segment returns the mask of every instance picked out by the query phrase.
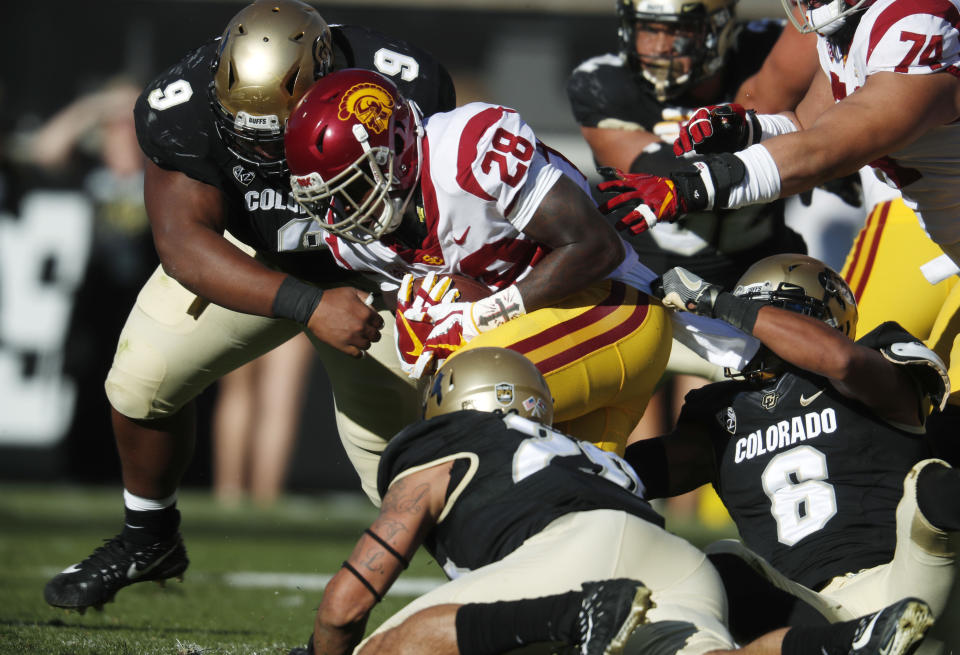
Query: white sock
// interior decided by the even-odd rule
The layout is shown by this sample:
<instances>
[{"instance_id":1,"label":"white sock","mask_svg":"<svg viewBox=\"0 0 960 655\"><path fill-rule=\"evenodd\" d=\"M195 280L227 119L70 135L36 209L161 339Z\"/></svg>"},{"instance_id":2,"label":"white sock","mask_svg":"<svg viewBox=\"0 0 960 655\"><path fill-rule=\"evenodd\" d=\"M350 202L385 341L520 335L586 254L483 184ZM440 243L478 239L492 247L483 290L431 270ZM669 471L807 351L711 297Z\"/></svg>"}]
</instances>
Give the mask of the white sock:
<instances>
[{"instance_id":1,"label":"white sock","mask_svg":"<svg viewBox=\"0 0 960 655\"><path fill-rule=\"evenodd\" d=\"M171 506L176 502L177 498L176 492L166 498L160 499L150 499L137 496L124 489L123 495L125 507L131 510L138 511L152 511L161 510Z\"/></svg>"}]
</instances>

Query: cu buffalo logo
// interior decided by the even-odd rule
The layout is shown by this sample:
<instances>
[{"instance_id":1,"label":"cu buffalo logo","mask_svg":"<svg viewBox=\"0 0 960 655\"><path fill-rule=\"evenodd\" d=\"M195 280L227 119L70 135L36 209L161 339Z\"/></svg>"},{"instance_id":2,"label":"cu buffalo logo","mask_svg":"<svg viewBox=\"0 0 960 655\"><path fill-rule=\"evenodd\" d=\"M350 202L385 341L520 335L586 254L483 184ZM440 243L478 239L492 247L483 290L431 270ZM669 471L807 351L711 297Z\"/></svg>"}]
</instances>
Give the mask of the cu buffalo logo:
<instances>
[{"instance_id":1,"label":"cu buffalo logo","mask_svg":"<svg viewBox=\"0 0 960 655\"><path fill-rule=\"evenodd\" d=\"M353 86L345 93L339 105L338 119L346 121L352 116L374 133L379 135L386 129L395 107L393 98L383 87L370 83L361 83Z\"/></svg>"}]
</instances>

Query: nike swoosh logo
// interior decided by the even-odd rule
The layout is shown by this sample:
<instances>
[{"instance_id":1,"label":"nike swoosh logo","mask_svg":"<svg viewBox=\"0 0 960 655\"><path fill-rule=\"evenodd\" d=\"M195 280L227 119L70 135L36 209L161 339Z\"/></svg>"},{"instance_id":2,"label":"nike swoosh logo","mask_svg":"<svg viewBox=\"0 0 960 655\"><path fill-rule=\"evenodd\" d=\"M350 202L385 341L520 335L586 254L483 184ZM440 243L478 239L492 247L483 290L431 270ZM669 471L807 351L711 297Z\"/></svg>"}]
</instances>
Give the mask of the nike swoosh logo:
<instances>
[{"instance_id":1,"label":"nike swoosh logo","mask_svg":"<svg viewBox=\"0 0 960 655\"><path fill-rule=\"evenodd\" d=\"M819 397L824 391L822 388L821 390L814 394L807 399L802 393L799 401L802 406L807 406Z\"/></svg>"},{"instance_id":2,"label":"nike swoosh logo","mask_svg":"<svg viewBox=\"0 0 960 655\"><path fill-rule=\"evenodd\" d=\"M131 564L127 571L127 575L128 579L134 580L143 576L155 568L165 560L173 551L177 547L174 545L171 549L155 560L142 570L137 568L137 566L135 562Z\"/></svg>"},{"instance_id":3,"label":"nike swoosh logo","mask_svg":"<svg viewBox=\"0 0 960 655\"><path fill-rule=\"evenodd\" d=\"M867 643L872 635L872 631L875 624L878 619L881 612L876 612L864 631L852 644L851 650L857 650L863 648Z\"/></svg>"},{"instance_id":4,"label":"nike swoosh logo","mask_svg":"<svg viewBox=\"0 0 960 655\"><path fill-rule=\"evenodd\" d=\"M463 245L464 242L472 226L468 226L460 238L453 237L453 240L456 245Z\"/></svg>"}]
</instances>

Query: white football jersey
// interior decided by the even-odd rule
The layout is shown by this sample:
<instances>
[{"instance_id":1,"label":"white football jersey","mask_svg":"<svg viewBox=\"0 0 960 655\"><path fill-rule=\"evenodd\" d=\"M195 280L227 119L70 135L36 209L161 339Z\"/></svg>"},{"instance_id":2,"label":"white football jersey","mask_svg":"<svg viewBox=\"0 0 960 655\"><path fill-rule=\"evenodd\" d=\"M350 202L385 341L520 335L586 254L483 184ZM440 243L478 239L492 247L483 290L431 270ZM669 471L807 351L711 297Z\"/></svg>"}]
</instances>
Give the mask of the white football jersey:
<instances>
[{"instance_id":1,"label":"white football jersey","mask_svg":"<svg viewBox=\"0 0 960 655\"><path fill-rule=\"evenodd\" d=\"M358 244L325 232L325 240L340 266L399 283L408 271L419 277L431 271L444 275L460 274L485 282L494 292L521 280L548 252L521 233L550 189L565 174L590 195L589 183L580 171L564 157L537 140L532 130L514 110L485 103L471 103L446 113L434 114L426 119L421 166L421 186L426 236L416 248L408 247L389 235L368 244ZM760 346L758 341L719 320L682 312L670 312L676 338L712 363L741 370ZM648 294L656 273L640 262L634 249L624 241L624 260L608 277L630 285Z\"/></svg>"},{"instance_id":2,"label":"white football jersey","mask_svg":"<svg viewBox=\"0 0 960 655\"><path fill-rule=\"evenodd\" d=\"M420 179L426 237L413 249L389 235L368 244L359 244L328 234L324 237L339 264L344 268L378 274L398 283L407 271L419 276L429 273L464 275L484 282L493 290L503 289L526 276L547 251L521 233L543 199L562 174L569 176L590 196L589 183L570 162L538 141L531 127L514 110L485 103L471 103L446 113L433 114L425 120Z\"/></svg>"},{"instance_id":3,"label":"white football jersey","mask_svg":"<svg viewBox=\"0 0 960 655\"><path fill-rule=\"evenodd\" d=\"M855 32L848 55L844 57L824 36L817 38L821 66L829 75L835 101L841 100L863 86L870 75L881 71L915 75L938 73L960 77L960 0L879 0L865 11ZM960 122L955 121L931 130L904 148L870 163L879 178L891 186L900 189L907 205L914 209L934 241L945 245L960 241ZM897 111L895 106L877 111Z\"/></svg>"}]
</instances>

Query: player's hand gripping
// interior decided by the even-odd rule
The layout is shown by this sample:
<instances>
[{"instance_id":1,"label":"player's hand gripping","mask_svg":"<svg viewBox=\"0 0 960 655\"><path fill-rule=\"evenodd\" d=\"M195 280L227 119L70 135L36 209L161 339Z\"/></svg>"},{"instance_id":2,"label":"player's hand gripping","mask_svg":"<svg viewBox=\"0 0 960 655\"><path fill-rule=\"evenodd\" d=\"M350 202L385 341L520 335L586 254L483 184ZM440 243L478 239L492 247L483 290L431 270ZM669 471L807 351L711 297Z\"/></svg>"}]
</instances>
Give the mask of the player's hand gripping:
<instances>
[{"instance_id":1,"label":"player's hand gripping","mask_svg":"<svg viewBox=\"0 0 960 655\"><path fill-rule=\"evenodd\" d=\"M715 154L725 152L737 152L759 142L761 134L760 125L753 110L745 110L740 104L723 104L704 107L695 111L687 121L681 124L678 137L674 143L674 153L678 156L690 154Z\"/></svg>"},{"instance_id":2,"label":"player's hand gripping","mask_svg":"<svg viewBox=\"0 0 960 655\"><path fill-rule=\"evenodd\" d=\"M422 353L415 366L411 377L418 378L442 365L446 358L481 333L487 332L510 320L525 313L525 309L522 297L516 285L511 285L486 298L473 302L443 302L426 308L424 313L433 324L433 328L424 341Z\"/></svg>"},{"instance_id":3,"label":"player's hand gripping","mask_svg":"<svg viewBox=\"0 0 960 655\"><path fill-rule=\"evenodd\" d=\"M662 300L664 305L675 310L689 312L700 315L714 317L714 308L721 290L719 286L707 282L698 276L681 267L675 267L668 270L651 284L652 293Z\"/></svg>"},{"instance_id":4,"label":"player's hand gripping","mask_svg":"<svg viewBox=\"0 0 960 655\"><path fill-rule=\"evenodd\" d=\"M316 338L353 357L361 357L373 342L379 341L383 320L370 304L372 298L369 292L350 287L340 287L325 290L322 298L310 317L307 327Z\"/></svg>"},{"instance_id":5,"label":"player's hand gripping","mask_svg":"<svg viewBox=\"0 0 960 655\"><path fill-rule=\"evenodd\" d=\"M395 336L395 345L402 370L412 377L420 377L413 375L418 361L423 352L424 342L435 326L425 313L426 309L439 303L453 303L459 295L458 291L452 287L452 278L448 276L440 277L430 271L418 288L414 289L414 276L409 273L403 277L397 297Z\"/></svg>"},{"instance_id":6,"label":"player's hand gripping","mask_svg":"<svg viewBox=\"0 0 960 655\"><path fill-rule=\"evenodd\" d=\"M618 220L615 226L618 230L628 230L634 234L640 234L660 222L674 222L678 217L691 211L687 198L679 191L673 179L642 173L625 173L616 169L605 168L600 171L604 176L616 176L612 179L599 183L597 187L600 192L617 192L617 195L601 204L599 208L601 212L608 213L628 203L637 203L636 207Z\"/></svg>"}]
</instances>

